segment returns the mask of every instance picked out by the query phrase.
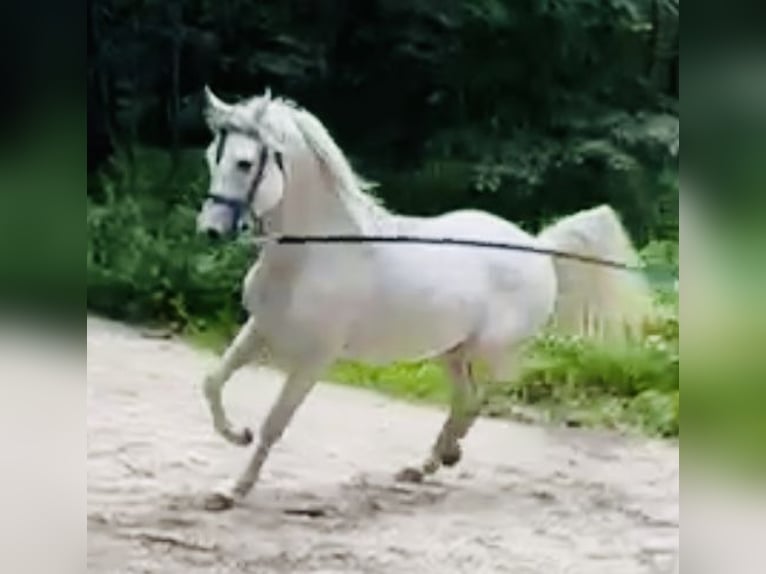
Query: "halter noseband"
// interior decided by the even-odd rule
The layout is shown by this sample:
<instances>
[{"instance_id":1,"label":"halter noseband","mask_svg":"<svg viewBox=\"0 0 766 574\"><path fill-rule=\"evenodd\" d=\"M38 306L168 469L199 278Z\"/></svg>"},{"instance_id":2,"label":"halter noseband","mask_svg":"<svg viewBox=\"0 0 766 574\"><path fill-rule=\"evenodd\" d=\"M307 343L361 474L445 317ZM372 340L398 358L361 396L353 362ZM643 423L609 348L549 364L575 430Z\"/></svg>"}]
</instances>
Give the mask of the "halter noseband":
<instances>
[{"instance_id":1,"label":"halter noseband","mask_svg":"<svg viewBox=\"0 0 766 574\"><path fill-rule=\"evenodd\" d=\"M247 211L252 209L252 202L265 174L265 170L268 159L270 148L261 142L261 148L254 178L248 189L247 195L244 200L229 197L218 194L208 193L207 198L214 203L226 206L233 211L233 227L236 228L243 216ZM227 130L221 130L219 141L216 149L215 162L218 166L222 157L228 132ZM278 151L274 151L275 160L280 171L284 174L283 155ZM251 214L255 220L254 214Z\"/></svg>"}]
</instances>

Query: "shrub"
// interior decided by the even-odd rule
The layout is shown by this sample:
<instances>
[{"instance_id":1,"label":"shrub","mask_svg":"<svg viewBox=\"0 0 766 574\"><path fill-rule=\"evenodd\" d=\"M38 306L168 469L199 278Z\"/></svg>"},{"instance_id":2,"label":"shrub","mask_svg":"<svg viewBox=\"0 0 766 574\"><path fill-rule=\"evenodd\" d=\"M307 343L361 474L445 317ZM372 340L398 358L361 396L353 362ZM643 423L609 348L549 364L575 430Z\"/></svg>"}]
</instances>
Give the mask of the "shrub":
<instances>
[{"instance_id":1,"label":"shrub","mask_svg":"<svg viewBox=\"0 0 766 574\"><path fill-rule=\"evenodd\" d=\"M240 285L249 260L255 255L242 243L209 244L195 234L195 209L186 205L174 205L166 210L163 217L157 217L158 206L151 199L126 196L118 199L111 193L102 205L89 202L87 210L88 247L87 256L87 304L89 309L117 319L169 323L181 328L196 322L234 322L240 308Z\"/></svg>"}]
</instances>

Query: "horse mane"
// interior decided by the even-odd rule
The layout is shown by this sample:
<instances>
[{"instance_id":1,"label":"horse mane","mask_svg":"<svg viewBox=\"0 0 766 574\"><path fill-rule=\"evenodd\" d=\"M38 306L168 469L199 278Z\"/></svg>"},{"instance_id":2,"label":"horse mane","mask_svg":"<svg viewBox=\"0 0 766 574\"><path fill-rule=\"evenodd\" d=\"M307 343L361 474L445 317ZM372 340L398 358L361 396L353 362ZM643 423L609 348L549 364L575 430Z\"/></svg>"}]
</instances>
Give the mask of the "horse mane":
<instances>
[{"instance_id":1,"label":"horse mane","mask_svg":"<svg viewBox=\"0 0 766 574\"><path fill-rule=\"evenodd\" d=\"M382 201L370 192L378 185L362 177L355 172L345 156L322 123L312 114L292 101L281 97L271 98L268 93L264 96L255 98L247 103L248 107L267 106L261 109L260 120L256 128L268 142L274 140L285 146L294 136L299 136L305 145L315 156L331 183L330 187L353 214L370 221L385 212ZM250 117L259 112L255 109L251 108Z\"/></svg>"},{"instance_id":2,"label":"horse mane","mask_svg":"<svg viewBox=\"0 0 766 574\"><path fill-rule=\"evenodd\" d=\"M366 211L374 213L383 210L382 201L370 193L378 185L362 177L355 172L350 163L321 122L312 114L306 110L284 100L279 99L275 101L279 105L287 106L291 113L292 119L303 137L304 142L317 158L321 166L332 182L332 187L346 204L362 208Z\"/></svg>"}]
</instances>

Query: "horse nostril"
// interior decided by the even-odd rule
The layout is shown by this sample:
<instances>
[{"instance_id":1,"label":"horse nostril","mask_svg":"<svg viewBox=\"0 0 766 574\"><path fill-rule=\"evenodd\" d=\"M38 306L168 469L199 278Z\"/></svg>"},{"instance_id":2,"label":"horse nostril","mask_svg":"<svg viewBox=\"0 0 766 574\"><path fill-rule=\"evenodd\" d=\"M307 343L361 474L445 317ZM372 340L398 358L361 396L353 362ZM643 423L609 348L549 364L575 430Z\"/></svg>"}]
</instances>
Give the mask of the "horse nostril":
<instances>
[{"instance_id":1,"label":"horse nostril","mask_svg":"<svg viewBox=\"0 0 766 574\"><path fill-rule=\"evenodd\" d=\"M221 237L221 233L217 230L212 228L206 230L206 234L209 240L216 240L220 238Z\"/></svg>"}]
</instances>

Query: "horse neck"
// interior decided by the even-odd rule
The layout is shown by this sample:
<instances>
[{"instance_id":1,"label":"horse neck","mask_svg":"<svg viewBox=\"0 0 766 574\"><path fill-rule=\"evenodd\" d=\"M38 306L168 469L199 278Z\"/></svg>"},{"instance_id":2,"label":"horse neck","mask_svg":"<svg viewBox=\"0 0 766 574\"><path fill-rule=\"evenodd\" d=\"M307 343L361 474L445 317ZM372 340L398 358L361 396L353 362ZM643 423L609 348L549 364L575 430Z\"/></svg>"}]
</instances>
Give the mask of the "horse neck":
<instances>
[{"instance_id":1,"label":"horse neck","mask_svg":"<svg viewBox=\"0 0 766 574\"><path fill-rule=\"evenodd\" d=\"M298 170L290 175L283 201L264 220L264 229L268 234L315 236L340 235L367 235L391 233L395 231L396 217L364 196L346 197L332 188L330 180L317 163L312 161L312 169ZM305 267L319 261L314 256L321 247L317 245L304 245L289 247L271 244L264 247L259 258L263 267L279 269L282 276L300 277ZM360 255L363 259L370 246L362 243L356 245L343 245L332 258L320 257L322 273L329 272L331 267L342 270L359 263Z\"/></svg>"},{"instance_id":2,"label":"horse neck","mask_svg":"<svg viewBox=\"0 0 766 574\"><path fill-rule=\"evenodd\" d=\"M346 194L332 188L332 182L314 158L307 158L290 176L284 199L271 220L270 232L288 235L357 235L378 232L386 228L391 216L386 210L361 195Z\"/></svg>"}]
</instances>

